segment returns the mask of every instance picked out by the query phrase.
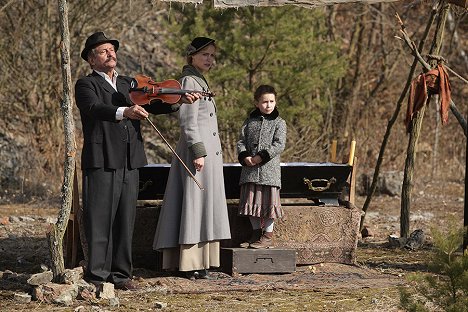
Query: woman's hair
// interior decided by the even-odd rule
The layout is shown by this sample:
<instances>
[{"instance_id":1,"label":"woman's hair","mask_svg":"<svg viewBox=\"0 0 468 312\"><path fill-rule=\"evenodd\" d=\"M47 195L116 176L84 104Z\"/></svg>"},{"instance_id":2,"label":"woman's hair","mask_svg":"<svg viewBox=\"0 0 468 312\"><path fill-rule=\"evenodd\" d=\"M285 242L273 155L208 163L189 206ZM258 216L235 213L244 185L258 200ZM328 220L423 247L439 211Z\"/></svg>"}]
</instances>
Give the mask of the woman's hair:
<instances>
[{"instance_id":1,"label":"woman's hair","mask_svg":"<svg viewBox=\"0 0 468 312\"><path fill-rule=\"evenodd\" d=\"M276 97L276 91L273 86L267 85L260 85L256 90L254 93L254 100L257 101L258 101L263 94L274 94Z\"/></svg>"}]
</instances>

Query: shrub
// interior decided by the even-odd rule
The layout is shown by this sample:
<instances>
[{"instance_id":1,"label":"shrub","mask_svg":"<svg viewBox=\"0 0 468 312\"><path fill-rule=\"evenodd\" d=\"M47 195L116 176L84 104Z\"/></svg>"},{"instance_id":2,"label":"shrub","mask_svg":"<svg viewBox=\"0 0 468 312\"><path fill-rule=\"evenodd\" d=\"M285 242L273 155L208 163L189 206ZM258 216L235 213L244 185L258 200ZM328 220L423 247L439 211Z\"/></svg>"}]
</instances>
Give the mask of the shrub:
<instances>
[{"instance_id":1,"label":"shrub","mask_svg":"<svg viewBox=\"0 0 468 312\"><path fill-rule=\"evenodd\" d=\"M429 311L433 308L442 309L445 311L468 311L468 249L462 253L458 251L463 242L463 228L453 226L454 222L450 222L445 232L435 228L431 230L434 241L434 253L428 264L429 273L415 273L409 276L410 288L400 288L400 302L402 307L409 311Z\"/></svg>"}]
</instances>

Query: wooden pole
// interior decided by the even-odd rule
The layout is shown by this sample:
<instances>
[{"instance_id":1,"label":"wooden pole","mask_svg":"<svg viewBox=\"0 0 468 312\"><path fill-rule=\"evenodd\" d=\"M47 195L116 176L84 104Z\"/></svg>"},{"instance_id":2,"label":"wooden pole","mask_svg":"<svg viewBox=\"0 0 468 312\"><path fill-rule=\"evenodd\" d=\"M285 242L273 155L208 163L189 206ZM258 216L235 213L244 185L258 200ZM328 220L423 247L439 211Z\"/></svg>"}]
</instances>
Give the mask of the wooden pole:
<instances>
[{"instance_id":1,"label":"wooden pole","mask_svg":"<svg viewBox=\"0 0 468 312\"><path fill-rule=\"evenodd\" d=\"M47 234L53 275L55 281L58 281L64 270L63 243L63 239L70 215L73 198L73 182L75 167L76 146L74 128L75 129L71 104L72 88L70 62L70 52L69 54L70 41L68 23L68 6L66 0L58 0L58 7L60 19L61 37L61 62L63 86L63 98L61 102L61 108L64 120L65 146L66 150L64 168L64 177L61 194L61 205L57 221L56 223L51 225Z\"/></svg>"},{"instance_id":2,"label":"wooden pole","mask_svg":"<svg viewBox=\"0 0 468 312\"><path fill-rule=\"evenodd\" d=\"M336 161L337 142L337 140L335 139L333 140L332 141L330 155L330 162L331 162L335 163Z\"/></svg>"},{"instance_id":3,"label":"wooden pole","mask_svg":"<svg viewBox=\"0 0 468 312\"><path fill-rule=\"evenodd\" d=\"M352 140L350 147L350 149L348 163L349 166L353 166L355 150L356 142L355 140Z\"/></svg>"},{"instance_id":4,"label":"wooden pole","mask_svg":"<svg viewBox=\"0 0 468 312\"><path fill-rule=\"evenodd\" d=\"M407 156L405 162L404 178L402 188L400 219L400 237L408 238L409 234L409 221L411 201L411 194L413 186L413 178L416 153L416 146L420 133L425 110L427 105L427 99L424 105L417 113L412 122L410 132L410 136L407 149ZM438 21L431 49L430 54L436 54L438 55L441 49L447 16L450 5L444 3L444 1L440 1L441 6L439 10L439 14ZM433 66L437 64L429 64Z\"/></svg>"},{"instance_id":5,"label":"wooden pole","mask_svg":"<svg viewBox=\"0 0 468 312\"><path fill-rule=\"evenodd\" d=\"M410 135L407 148L407 156L405 162L404 178L402 185L401 201L400 222L400 237L408 238L409 230L410 219L409 221L411 202L411 197L413 186L414 164L415 166L416 150L417 142L419 137L425 110L427 105L427 98L426 101L422 108L418 111L412 122Z\"/></svg>"}]
</instances>

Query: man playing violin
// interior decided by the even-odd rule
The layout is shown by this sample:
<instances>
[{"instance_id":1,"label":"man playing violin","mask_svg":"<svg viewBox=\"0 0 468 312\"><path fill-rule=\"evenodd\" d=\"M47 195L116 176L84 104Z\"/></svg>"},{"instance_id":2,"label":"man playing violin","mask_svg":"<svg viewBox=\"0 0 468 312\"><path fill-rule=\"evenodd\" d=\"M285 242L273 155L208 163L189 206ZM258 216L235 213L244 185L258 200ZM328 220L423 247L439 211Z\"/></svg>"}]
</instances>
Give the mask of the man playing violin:
<instances>
[{"instance_id":1,"label":"man playing violin","mask_svg":"<svg viewBox=\"0 0 468 312\"><path fill-rule=\"evenodd\" d=\"M75 99L80 112L84 139L81 158L81 164L83 175L83 211L85 232L88 245L88 261L84 278L97 286L105 282L114 283L116 289L134 290L139 287L132 279L132 240L139 184L139 168L145 166L147 162L139 121L147 118L149 113L164 114L178 110L179 104L169 105L159 100L153 101L144 108L131 102L129 95L132 78L120 75L116 71L119 42L113 39L108 39L103 32L96 32L87 38L81 57L89 63L93 73L78 80L75 86ZM202 96L198 93L186 93L178 103L192 103Z\"/></svg>"}]
</instances>

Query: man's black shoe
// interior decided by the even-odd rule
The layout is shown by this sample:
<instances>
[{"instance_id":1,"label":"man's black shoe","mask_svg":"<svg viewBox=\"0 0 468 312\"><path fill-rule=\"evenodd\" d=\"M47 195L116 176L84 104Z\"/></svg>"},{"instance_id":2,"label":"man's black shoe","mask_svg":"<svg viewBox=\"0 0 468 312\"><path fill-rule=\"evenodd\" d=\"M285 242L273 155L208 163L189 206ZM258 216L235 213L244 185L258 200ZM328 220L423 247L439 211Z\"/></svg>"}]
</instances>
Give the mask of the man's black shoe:
<instances>
[{"instance_id":1,"label":"man's black shoe","mask_svg":"<svg viewBox=\"0 0 468 312\"><path fill-rule=\"evenodd\" d=\"M115 289L123 290L127 290L132 291L139 290L140 288L137 283L130 279L127 280L119 283L115 283L114 286Z\"/></svg>"}]
</instances>

